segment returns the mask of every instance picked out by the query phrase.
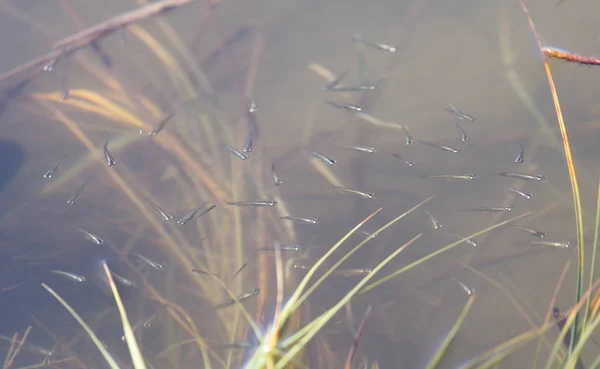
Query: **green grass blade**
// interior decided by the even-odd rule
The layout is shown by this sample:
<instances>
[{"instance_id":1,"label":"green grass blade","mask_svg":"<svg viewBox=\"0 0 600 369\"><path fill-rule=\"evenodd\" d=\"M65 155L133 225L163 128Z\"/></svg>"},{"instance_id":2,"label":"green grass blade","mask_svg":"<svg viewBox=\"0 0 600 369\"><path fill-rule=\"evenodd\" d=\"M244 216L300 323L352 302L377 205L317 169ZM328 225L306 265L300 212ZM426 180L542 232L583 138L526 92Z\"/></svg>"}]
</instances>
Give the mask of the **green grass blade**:
<instances>
[{"instance_id":1,"label":"green grass blade","mask_svg":"<svg viewBox=\"0 0 600 369\"><path fill-rule=\"evenodd\" d=\"M442 343L440 348L425 369L435 369L441 360L449 346L452 341L456 335L461 326L465 319L475 299L475 293L471 294L460 315L456 322Z\"/></svg>"},{"instance_id":2,"label":"green grass blade","mask_svg":"<svg viewBox=\"0 0 600 369\"><path fill-rule=\"evenodd\" d=\"M57 294L54 290L44 283L40 284L61 303L67 310L77 321L82 327L99 350L103 356L105 360L111 369L120 369L118 364L106 349L102 343L92 330L78 314L61 296Z\"/></svg>"},{"instance_id":3,"label":"green grass blade","mask_svg":"<svg viewBox=\"0 0 600 369\"><path fill-rule=\"evenodd\" d=\"M595 278L595 265L596 255L599 237L600 229L600 180L598 186L597 202L597 206L595 228L594 241L593 245L592 254L591 267L589 279L589 289L591 292L592 285ZM582 327L585 327L589 318L590 306L592 299L588 298L586 304L584 312L584 318L582 323Z\"/></svg>"},{"instance_id":4,"label":"green grass blade","mask_svg":"<svg viewBox=\"0 0 600 369\"><path fill-rule=\"evenodd\" d=\"M127 344L134 368L137 369L146 369L145 362L140 350L133 330L128 319L127 314L117 288L115 284L106 261L103 261L102 263L112 291L121 318L123 331Z\"/></svg>"},{"instance_id":5,"label":"green grass blade","mask_svg":"<svg viewBox=\"0 0 600 369\"><path fill-rule=\"evenodd\" d=\"M528 212L509 219L492 226L463 238L440 249L436 251L431 253L424 257L384 277L364 288L364 289L358 293L362 294L369 291L383 283L399 275L444 252L449 250L462 243L467 239L473 238L514 221L521 218L529 215L534 212Z\"/></svg>"}]
</instances>

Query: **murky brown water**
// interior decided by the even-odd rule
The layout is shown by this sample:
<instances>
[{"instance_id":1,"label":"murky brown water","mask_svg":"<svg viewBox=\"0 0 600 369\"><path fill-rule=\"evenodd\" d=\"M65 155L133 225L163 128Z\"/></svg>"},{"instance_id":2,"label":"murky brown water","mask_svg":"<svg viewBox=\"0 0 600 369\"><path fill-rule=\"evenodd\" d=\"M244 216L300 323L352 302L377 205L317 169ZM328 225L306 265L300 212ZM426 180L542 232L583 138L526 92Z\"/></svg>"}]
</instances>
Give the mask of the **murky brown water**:
<instances>
[{"instance_id":1,"label":"murky brown water","mask_svg":"<svg viewBox=\"0 0 600 369\"><path fill-rule=\"evenodd\" d=\"M242 318L235 308L217 313L211 306L228 298L219 286L190 275L189 265L212 265L236 295L265 285L261 325L266 326L274 309L275 287L272 253L255 251L276 241L308 245L297 263L310 266L348 230L381 206L383 210L364 228L373 231L434 193L437 197L383 233L350 258L343 268L371 268L421 231L424 235L380 272L384 276L456 240L453 236L432 229L425 210L440 220L443 230L466 236L526 211L535 212L518 223L548 233L548 240L575 242L575 230L570 187L552 102L535 43L518 2L406 1L343 2L289 1L224 2L208 16L203 3L192 4L162 17L177 33L213 86L212 97L196 83L191 94L139 38L141 33L117 31L100 43L114 65L99 81L85 65L105 71L96 54L87 49L57 64L53 72L40 74L26 88L22 97L10 101L2 116L1 139L19 143L26 157L1 194L5 285L28 283L4 294L2 309L8 318L0 333L7 336L33 325L31 341L50 349L52 341L32 316L54 331L63 346L72 338L75 323L38 283L50 283L92 323L103 340L123 357L128 357L111 299L99 287L99 261L106 258L125 275L138 281L137 288L123 288L132 322L142 321L160 309L131 267L113 252L84 240L78 226L100 236L116 248L137 251L168 266L163 272L142 274L161 296L184 307L210 343L249 341ZM477 248L465 243L352 300L353 323L343 310L324 329L313 355L327 356L330 349L341 366L352 340L352 333L368 304L373 307L355 363L378 361L381 367L424 367L454 322L467 298L456 279L478 292L476 302L441 366L453 367L542 321L565 263L573 262L556 304L564 309L572 304L576 262L574 249L546 249L524 244L533 238L507 225L476 238ZM0 54L0 74L47 51L50 43L136 6L131 2L10 2L0 6L0 44L6 52ZM113 169L88 159L90 147L33 98L35 93L60 92L64 77L70 90L85 89L116 100L126 95L109 90L108 79L118 80L135 103L145 100L176 116L163 130L180 141L158 141L136 134L139 129L59 102L53 103L100 149L107 140L118 164ZM585 214L586 238L592 239L597 171L598 70L553 61L552 66L577 165ZM546 1L527 1L544 42L584 55L598 55L597 4L567 0L559 8ZM164 367L198 366L200 352L187 346L177 355L158 354L168 346L190 337L164 312L155 327L139 331L143 352L156 365ZM296 240L273 209L245 209L236 214L214 195L220 191L235 201L277 196L292 215L319 218L318 225L296 224ZM306 317L314 317L338 301L360 278L333 276L312 295ZM343 84L359 84L361 72L371 81L383 80L374 92L340 94L317 90L327 81L308 67L316 62L336 75L349 71ZM223 150L225 144L243 148L246 133L244 87L258 104L259 135L249 160L240 161ZM309 151L320 152L338 161L332 171L345 186L375 193L374 200L343 195L308 163ZM408 127L417 144L407 146L402 130L378 127L323 102L363 103L367 114ZM161 24L148 19L139 25L169 51L187 76L193 73ZM219 204L209 221L181 227L171 223L203 202ZM350 38L357 33L375 42L399 45L396 54L365 47L366 68L361 70L359 53ZM53 276L48 269L62 269L89 276L84 287ZM444 181L422 175L475 172L476 181ZM543 173L545 181L521 181L497 176L501 172ZM502 365L530 365L535 347L528 346ZM513 206L508 215L464 212L476 206ZM457 119L445 110L447 100L478 119L472 122ZM147 204L148 197L176 217L167 226ZM153 128L161 118L138 106L141 121ZM169 143L176 142L205 173L175 154ZM423 144L418 139L460 148L456 155ZM467 264L503 285L509 295L459 263ZM371 155L342 148L346 145L373 146L379 151ZM41 178L61 155L66 155L53 179ZM535 195L530 201L505 191L505 184ZM85 182L87 187L74 207L64 203ZM272 186L270 168L274 162L284 185ZM259 57L253 82L246 79L253 55ZM517 141L525 146L525 163L516 165ZM72 351L96 352L83 337ZM292 269L287 295L304 272ZM23 356L23 366L44 359L31 353ZM461 143L457 121L471 138ZM224 39L238 31L232 42L217 52ZM256 303L247 304L254 317L262 314ZM89 358L85 364L96 368L102 360ZM388 153L395 153L414 163L412 167ZM511 298L532 318L525 320ZM217 184L213 191L206 184L209 180ZM249 265L234 276L244 261ZM217 352L227 359L228 349Z\"/></svg>"}]
</instances>

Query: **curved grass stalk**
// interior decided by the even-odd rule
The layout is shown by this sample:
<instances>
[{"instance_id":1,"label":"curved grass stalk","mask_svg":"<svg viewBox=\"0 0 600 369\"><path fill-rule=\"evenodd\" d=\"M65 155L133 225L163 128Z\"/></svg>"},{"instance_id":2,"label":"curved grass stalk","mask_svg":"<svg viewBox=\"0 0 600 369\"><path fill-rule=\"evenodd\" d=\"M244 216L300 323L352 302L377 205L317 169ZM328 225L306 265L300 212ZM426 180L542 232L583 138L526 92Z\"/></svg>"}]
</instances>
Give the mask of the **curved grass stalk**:
<instances>
[{"instance_id":1,"label":"curved grass stalk","mask_svg":"<svg viewBox=\"0 0 600 369\"><path fill-rule=\"evenodd\" d=\"M578 267L576 293L576 301L580 300L582 295L585 263L584 256L584 244L583 221L581 202L578 183L570 147L568 136L555 85L548 60L543 50L543 45L527 8L523 0L519 0L522 8L528 20L532 32L538 45L540 51L554 104L565 153L565 158L568 169L572 192L574 207L577 237ZM571 337L571 346L570 351L577 340L578 330L578 318L576 315Z\"/></svg>"},{"instance_id":2,"label":"curved grass stalk","mask_svg":"<svg viewBox=\"0 0 600 369\"><path fill-rule=\"evenodd\" d=\"M435 369L441 360L458 331L462 325L475 299L475 293L472 293L466 303L459 317L454 325L442 343L440 348L425 369Z\"/></svg>"},{"instance_id":3,"label":"curved grass stalk","mask_svg":"<svg viewBox=\"0 0 600 369\"><path fill-rule=\"evenodd\" d=\"M92 330L72 307L59 295L54 290L44 283L40 284L66 308L69 313L73 316L86 332L103 356L106 362L111 369L120 369L118 364L106 349L102 343Z\"/></svg>"},{"instance_id":4,"label":"curved grass stalk","mask_svg":"<svg viewBox=\"0 0 600 369\"><path fill-rule=\"evenodd\" d=\"M589 289L591 290L593 282L595 278L595 266L596 256L598 244L600 233L600 180L598 184L597 199L597 205L595 227L594 241L593 245L592 254L591 266L589 280ZM588 299L586 305L584 312L584 316L582 326L585 327L587 323L589 317L590 311L590 306L592 299ZM592 320L596 314L592 314ZM597 307L596 310L597 313Z\"/></svg>"},{"instance_id":5,"label":"curved grass stalk","mask_svg":"<svg viewBox=\"0 0 600 369\"><path fill-rule=\"evenodd\" d=\"M527 212L494 225L475 233L448 245L436 251L431 253L424 257L384 277L364 288L359 294L362 294L369 291L383 283L403 273L440 254L453 248L462 243L467 239L473 238L509 223L532 214L534 212Z\"/></svg>"}]
</instances>

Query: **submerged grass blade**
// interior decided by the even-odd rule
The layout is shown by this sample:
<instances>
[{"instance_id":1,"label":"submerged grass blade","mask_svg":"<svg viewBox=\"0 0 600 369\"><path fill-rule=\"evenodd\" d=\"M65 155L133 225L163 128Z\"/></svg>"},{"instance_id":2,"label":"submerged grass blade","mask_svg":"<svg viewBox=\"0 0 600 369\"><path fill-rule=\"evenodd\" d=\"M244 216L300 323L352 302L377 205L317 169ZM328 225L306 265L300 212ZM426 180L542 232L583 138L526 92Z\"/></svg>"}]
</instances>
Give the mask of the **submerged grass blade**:
<instances>
[{"instance_id":1,"label":"submerged grass blade","mask_svg":"<svg viewBox=\"0 0 600 369\"><path fill-rule=\"evenodd\" d=\"M112 291L121 318L124 335L131 357L133 365L135 369L146 369L145 362L138 345L132 328L128 319L127 314L112 276L106 261L103 261L102 263Z\"/></svg>"},{"instance_id":2,"label":"submerged grass blade","mask_svg":"<svg viewBox=\"0 0 600 369\"><path fill-rule=\"evenodd\" d=\"M465 319L475 299L475 293L472 293L469 298L463 309L461 314L452 328L442 343L440 348L425 369L435 369L442 358L445 354L450 344L456 335L461 326Z\"/></svg>"},{"instance_id":3,"label":"submerged grass blade","mask_svg":"<svg viewBox=\"0 0 600 369\"><path fill-rule=\"evenodd\" d=\"M599 237L600 229L600 180L598 184L597 199L597 205L596 214L595 229L594 240L592 252L591 266L589 280L589 288L591 291L592 284L595 279L595 265L596 255ZM589 317L590 311L590 306L592 299L588 299L586 305L584 313L584 318L582 323L582 327L586 326ZM592 315L592 319L595 317Z\"/></svg>"},{"instance_id":4,"label":"submerged grass blade","mask_svg":"<svg viewBox=\"0 0 600 369\"><path fill-rule=\"evenodd\" d=\"M106 349L102 343L92 330L78 314L61 296L57 294L54 290L44 283L40 284L60 302L77 321L82 327L99 350L103 356L106 362L111 369L120 369L118 364Z\"/></svg>"},{"instance_id":5,"label":"submerged grass blade","mask_svg":"<svg viewBox=\"0 0 600 369\"><path fill-rule=\"evenodd\" d=\"M578 265L576 293L576 301L580 300L582 295L584 272L585 263L584 262L584 247L583 220L581 202L578 183L570 147L568 136L559 101L555 85L547 57L543 50L543 45L527 8L523 0L519 0L522 8L528 20L531 29L537 42L540 51L554 104L561 134L571 185L574 204L577 237ZM578 331L578 316L576 316L572 332L571 347L576 343Z\"/></svg>"}]
</instances>

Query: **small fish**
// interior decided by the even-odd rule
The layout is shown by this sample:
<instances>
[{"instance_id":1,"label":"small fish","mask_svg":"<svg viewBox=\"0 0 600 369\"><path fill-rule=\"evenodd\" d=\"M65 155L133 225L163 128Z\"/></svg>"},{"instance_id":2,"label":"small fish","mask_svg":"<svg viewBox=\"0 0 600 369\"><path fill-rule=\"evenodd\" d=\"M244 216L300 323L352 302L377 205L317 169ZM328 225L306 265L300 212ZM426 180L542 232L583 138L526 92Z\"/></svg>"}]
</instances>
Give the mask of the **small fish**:
<instances>
[{"instance_id":1,"label":"small fish","mask_svg":"<svg viewBox=\"0 0 600 369\"><path fill-rule=\"evenodd\" d=\"M301 250L300 245L291 245L287 246L271 247L266 247L260 248L257 250L266 251L278 250L285 251L292 251L296 252Z\"/></svg>"},{"instance_id":2,"label":"small fish","mask_svg":"<svg viewBox=\"0 0 600 369\"><path fill-rule=\"evenodd\" d=\"M104 240L101 238L87 231L80 228L77 228L78 231L84 234L85 237L90 241L98 245L100 245L104 244Z\"/></svg>"},{"instance_id":3,"label":"small fish","mask_svg":"<svg viewBox=\"0 0 600 369\"><path fill-rule=\"evenodd\" d=\"M427 141L419 140L422 143L448 152L455 153L455 154L460 152L460 149L457 149L453 148L443 145Z\"/></svg>"},{"instance_id":4,"label":"small fish","mask_svg":"<svg viewBox=\"0 0 600 369\"><path fill-rule=\"evenodd\" d=\"M341 74L326 85L322 87L318 88L321 90L325 90L326 91L331 90L337 86L341 81L348 73L348 71L346 71L342 73Z\"/></svg>"},{"instance_id":5,"label":"small fish","mask_svg":"<svg viewBox=\"0 0 600 369\"><path fill-rule=\"evenodd\" d=\"M406 165L410 167L414 166L415 163L411 161L405 159L400 155L395 153L391 153L389 154L395 157L404 161Z\"/></svg>"},{"instance_id":6,"label":"small fish","mask_svg":"<svg viewBox=\"0 0 600 369\"><path fill-rule=\"evenodd\" d=\"M435 230L442 228L442 224L431 214L432 213L426 212L432 224L432 228Z\"/></svg>"},{"instance_id":7,"label":"small fish","mask_svg":"<svg viewBox=\"0 0 600 369\"><path fill-rule=\"evenodd\" d=\"M67 204L72 205L78 200L81 195L83 191L86 187L87 186L87 182L84 182L78 189L73 196L71 196L67 201L66 200Z\"/></svg>"},{"instance_id":8,"label":"small fish","mask_svg":"<svg viewBox=\"0 0 600 369\"><path fill-rule=\"evenodd\" d=\"M164 266L140 254L136 253L132 253L132 257L133 256L146 265L150 266L151 267L156 270L160 270L164 269Z\"/></svg>"},{"instance_id":9,"label":"small fish","mask_svg":"<svg viewBox=\"0 0 600 369\"><path fill-rule=\"evenodd\" d=\"M81 283L87 281L86 277L78 275L68 272L60 270L56 270L52 269L49 271L51 272L64 277L70 280Z\"/></svg>"},{"instance_id":10,"label":"small fish","mask_svg":"<svg viewBox=\"0 0 600 369\"><path fill-rule=\"evenodd\" d=\"M330 165L334 165L338 162L336 160L329 158L319 153L315 152L311 152L310 155L315 158L326 164Z\"/></svg>"},{"instance_id":11,"label":"small fish","mask_svg":"<svg viewBox=\"0 0 600 369\"><path fill-rule=\"evenodd\" d=\"M533 198L534 195L533 194L525 193L519 190L512 188L513 187L504 186L505 189L510 192L514 193L523 197L526 199L530 199Z\"/></svg>"},{"instance_id":12,"label":"small fish","mask_svg":"<svg viewBox=\"0 0 600 369\"><path fill-rule=\"evenodd\" d=\"M59 61L60 55L55 58L51 60L46 64L43 67L43 71L47 72L51 72Z\"/></svg>"},{"instance_id":13,"label":"small fish","mask_svg":"<svg viewBox=\"0 0 600 369\"><path fill-rule=\"evenodd\" d=\"M364 146L352 146L344 145L343 147L347 149L349 149L361 152L370 153L374 153L378 150L376 148Z\"/></svg>"},{"instance_id":14,"label":"small fish","mask_svg":"<svg viewBox=\"0 0 600 369\"><path fill-rule=\"evenodd\" d=\"M564 242L544 241L531 241L530 244L535 245L548 246L562 248L567 248L571 245L569 241Z\"/></svg>"},{"instance_id":15,"label":"small fish","mask_svg":"<svg viewBox=\"0 0 600 369\"><path fill-rule=\"evenodd\" d=\"M514 178L526 180L532 180L541 181L545 179L545 175L534 175L518 173L512 173L502 172L497 175L502 176Z\"/></svg>"},{"instance_id":16,"label":"small fish","mask_svg":"<svg viewBox=\"0 0 600 369\"><path fill-rule=\"evenodd\" d=\"M112 271L111 270L111 274L114 279L123 285L129 287L135 287L135 283L132 281L123 277L120 275Z\"/></svg>"},{"instance_id":17,"label":"small fish","mask_svg":"<svg viewBox=\"0 0 600 369\"><path fill-rule=\"evenodd\" d=\"M403 130L405 134L405 145L409 146L414 144L414 142L413 138L408 129L404 126L403 125Z\"/></svg>"},{"instance_id":18,"label":"small fish","mask_svg":"<svg viewBox=\"0 0 600 369\"><path fill-rule=\"evenodd\" d=\"M243 294L239 296L238 295L237 302L242 302L247 299L257 295L260 293L260 289L254 289L253 291L246 293ZM215 306L215 309L219 309L230 306L236 304L236 300L235 299L231 299L223 303L219 304Z\"/></svg>"},{"instance_id":19,"label":"small fish","mask_svg":"<svg viewBox=\"0 0 600 369\"><path fill-rule=\"evenodd\" d=\"M319 220L318 218L308 218L298 217L288 216L284 216L280 218L283 219L298 222L312 224L317 224Z\"/></svg>"},{"instance_id":20,"label":"small fish","mask_svg":"<svg viewBox=\"0 0 600 369\"><path fill-rule=\"evenodd\" d=\"M61 97L63 100L67 100L69 96L69 90L67 82L67 77L63 75L62 80L61 93Z\"/></svg>"},{"instance_id":21,"label":"small fish","mask_svg":"<svg viewBox=\"0 0 600 369\"><path fill-rule=\"evenodd\" d=\"M325 102L332 106L340 109L344 109L353 112L360 112L364 109L362 107L348 104L344 104L338 103L328 100Z\"/></svg>"},{"instance_id":22,"label":"small fish","mask_svg":"<svg viewBox=\"0 0 600 369\"><path fill-rule=\"evenodd\" d=\"M211 275L212 276L217 277L219 276L209 272L202 269L194 268L190 270L193 272L199 274Z\"/></svg>"},{"instance_id":23,"label":"small fish","mask_svg":"<svg viewBox=\"0 0 600 369\"><path fill-rule=\"evenodd\" d=\"M273 200L269 200L271 201L256 201L236 202L228 202L229 205L238 206L258 206L256 207L268 206L272 207L278 204L278 202Z\"/></svg>"},{"instance_id":24,"label":"small fish","mask_svg":"<svg viewBox=\"0 0 600 369\"><path fill-rule=\"evenodd\" d=\"M258 112L258 108L256 102L257 101L252 100L249 106L248 111L249 113L253 114Z\"/></svg>"},{"instance_id":25,"label":"small fish","mask_svg":"<svg viewBox=\"0 0 600 369\"><path fill-rule=\"evenodd\" d=\"M340 186L336 186L337 189L343 192L349 193L350 194L357 195L361 197L369 199L373 199L376 195L374 193L364 192L358 190L346 188Z\"/></svg>"},{"instance_id":26,"label":"small fish","mask_svg":"<svg viewBox=\"0 0 600 369\"><path fill-rule=\"evenodd\" d=\"M158 125L156 129L155 129L149 133L149 136L155 136L159 134L170 120L175 116L175 112L172 112L166 116Z\"/></svg>"},{"instance_id":27,"label":"small fish","mask_svg":"<svg viewBox=\"0 0 600 369\"><path fill-rule=\"evenodd\" d=\"M311 267L297 263L295 263L294 265L293 263L293 268L297 270L307 270L311 268Z\"/></svg>"},{"instance_id":28,"label":"small fish","mask_svg":"<svg viewBox=\"0 0 600 369\"><path fill-rule=\"evenodd\" d=\"M458 117L460 119L462 119L470 121L474 121L476 118L467 114L463 112L450 102L447 102L447 106L446 110L451 113Z\"/></svg>"},{"instance_id":29,"label":"small fish","mask_svg":"<svg viewBox=\"0 0 600 369\"><path fill-rule=\"evenodd\" d=\"M180 219L176 221L176 223L183 226L184 225L194 217L204 206L204 203L203 205L193 210Z\"/></svg>"},{"instance_id":30,"label":"small fish","mask_svg":"<svg viewBox=\"0 0 600 369\"><path fill-rule=\"evenodd\" d=\"M143 326L143 327L147 329L152 327L157 321L161 314L161 312L159 311L150 316L147 320L144 321Z\"/></svg>"},{"instance_id":31,"label":"small fish","mask_svg":"<svg viewBox=\"0 0 600 369\"><path fill-rule=\"evenodd\" d=\"M524 147L523 145L519 143L515 143L518 147L519 145L519 151L518 155L515 160L515 163L523 163L524 161Z\"/></svg>"},{"instance_id":32,"label":"small fish","mask_svg":"<svg viewBox=\"0 0 600 369\"><path fill-rule=\"evenodd\" d=\"M248 264L245 261L242 266L238 269L234 275L234 278L238 275L245 269Z\"/></svg>"},{"instance_id":33,"label":"small fish","mask_svg":"<svg viewBox=\"0 0 600 369\"><path fill-rule=\"evenodd\" d=\"M153 208L165 221L169 221L173 219L173 216L167 213L161 208L152 201L148 199L147 200Z\"/></svg>"},{"instance_id":34,"label":"small fish","mask_svg":"<svg viewBox=\"0 0 600 369\"><path fill-rule=\"evenodd\" d=\"M354 268L352 269L346 269L336 270L335 273L336 274L346 277L357 276L362 276L370 274L372 272L372 268Z\"/></svg>"},{"instance_id":35,"label":"small fish","mask_svg":"<svg viewBox=\"0 0 600 369\"><path fill-rule=\"evenodd\" d=\"M458 283L468 296L469 295L473 295L471 294L475 291L474 290L470 288L465 284L459 280L453 277L451 277L452 279Z\"/></svg>"},{"instance_id":36,"label":"small fish","mask_svg":"<svg viewBox=\"0 0 600 369\"><path fill-rule=\"evenodd\" d=\"M254 130L250 129L248 133L243 151L247 156L248 154L246 154L251 152L252 152L253 148L254 136L255 133Z\"/></svg>"},{"instance_id":37,"label":"small fish","mask_svg":"<svg viewBox=\"0 0 600 369\"><path fill-rule=\"evenodd\" d=\"M108 142L105 142L104 147L103 145L103 150L106 162L109 167L112 166L116 165L116 163L113 158L108 149Z\"/></svg>"},{"instance_id":38,"label":"small fish","mask_svg":"<svg viewBox=\"0 0 600 369\"><path fill-rule=\"evenodd\" d=\"M474 174L443 174L439 175L427 175L422 177L425 178L435 178L441 179L462 180L473 180L477 178L478 177Z\"/></svg>"},{"instance_id":39,"label":"small fish","mask_svg":"<svg viewBox=\"0 0 600 369\"><path fill-rule=\"evenodd\" d=\"M64 157L65 156L60 156L56 161L55 165L50 169L44 173L43 178L50 179L52 178L57 171L59 166L61 163Z\"/></svg>"},{"instance_id":40,"label":"small fish","mask_svg":"<svg viewBox=\"0 0 600 369\"><path fill-rule=\"evenodd\" d=\"M7 286L0 288L0 292L3 292L13 290L17 288L26 284L26 282L18 282L18 283Z\"/></svg>"},{"instance_id":41,"label":"small fish","mask_svg":"<svg viewBox=\"0 0 600 369\"><path fill-rule=\"evenodd\" d=\"M360 230L357 232L364 236L368 238L373 238L377 237L378 233L379 232L372 232L364 230Z\"/></svg>"},{"instance_id":42,"label":"small fish","mask_svg":"<svg viewBox=\"0 0 600 369\"><path fill-rule=\"evenodd\" d=\"M376 85L357 85L355 86L334 87L333 87L329 89L329 91L336 92L346 92L367 91L372 91L376 89Z\"/></svg>"},{"instance_id":43,"label":"small fish","mask_svg":"<svg viewBox=\"0 0 600 369\"><path fill-rule=\"evenodd\" d=\"M279 186L279 185L283 184L283 182L278 175L275 169L275 164L272 164L272 170L273 182L275 186Z\"/></svg>"},{"instance_id":44,"label":"small fish","mask_svg":"<svg viewBox=\"0 0 600 369\"><path fill-rule=\"evenodd\" d=\"M504 207L478 207L466 210L467 211L489 212L508 212L512 211L512 206L508 206Z\"/></svg>"},{"instance_id":45,"label":"small fish","mask_svg":"<svg viewBox=\"0 0 600 369\"><path fill-rule=\"evenodd\" d=\"M395 46L390 45L382 43L376 43L368 40L364 38L359 34L355 34L352 39L355 42L363 44L376 49L393 53L397 51L397 47Z\"/></svg>"},{"instance_id":46,"label":"small fish","mask_svg":"<svg viewBox=\"0 0 600 369\"><path fill-rule=\"evenodd\" d=\"M467 135L465 130L457 123L456 122L456 126L459 131L461 137L461 141L464 142L466 142L470 140L470 139Z\"/></svg>"},{"instance_id":47,"label":"small fish","mask_svg":"<svg viewBox=\"0 0 600 369\"><path fill-rule=\"evenodd\" d=\"M225 145L225 148L231 153L237 157L242 160L245 160L249 158L249 155L240 152L234 148L228 145Z\"/></svg>"},{"instance_id":48,"label":"small fish","mask_svg":"<svg viewBox=\"0 0 600 369\"><path fill-rule=\"evenodd\" d=\"M515 224L515 228L525 232L535 237L541 238L545 238L547 235L547 233L523 227L516 225Z\"/></svg>"},{"instance_id":49,"label":"small fish","mask_svg":"<svg viewBox=\"0 0 600 369\"><path fill-rule=\"evenodd\" d=\"M460 239L470 244L471 246L476 247L478 246L477 242L474 241L468 238L466 238L457 234L450 232L445 232L448 234L452 236Z\"/></svg>"}]
</instances>

